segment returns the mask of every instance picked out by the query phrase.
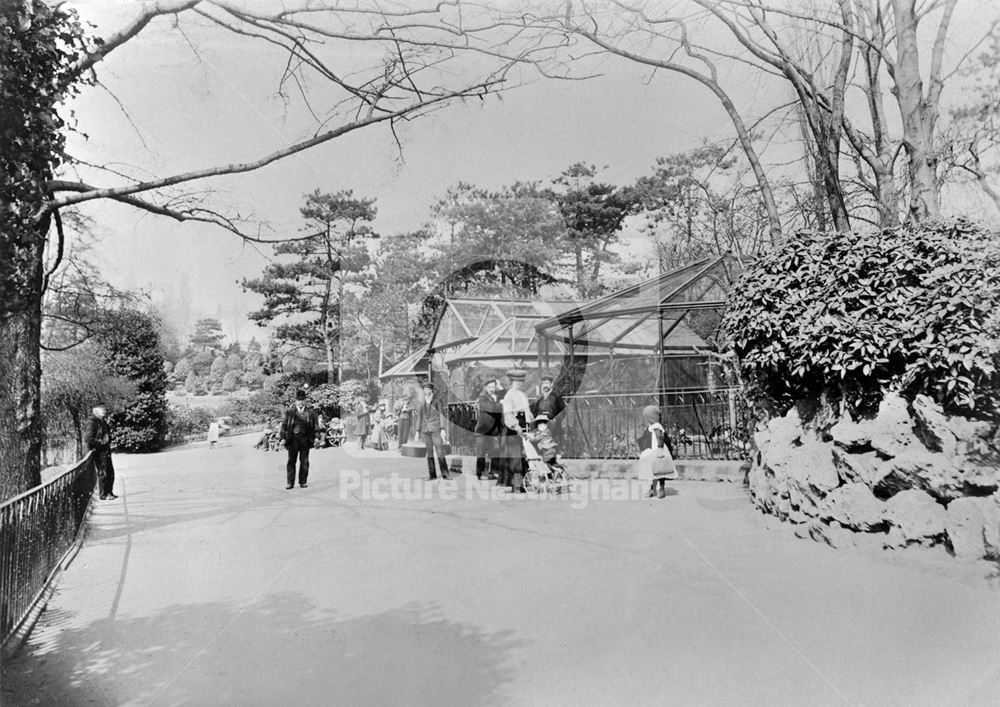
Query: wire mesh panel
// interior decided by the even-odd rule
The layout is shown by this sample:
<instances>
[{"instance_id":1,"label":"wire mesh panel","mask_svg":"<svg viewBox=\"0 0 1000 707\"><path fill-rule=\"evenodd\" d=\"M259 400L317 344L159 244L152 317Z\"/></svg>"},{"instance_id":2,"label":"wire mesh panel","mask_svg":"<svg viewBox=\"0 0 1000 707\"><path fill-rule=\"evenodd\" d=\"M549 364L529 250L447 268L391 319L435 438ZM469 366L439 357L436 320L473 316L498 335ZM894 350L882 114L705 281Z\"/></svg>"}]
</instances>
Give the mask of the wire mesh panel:
<instances>
[{"instance_id":1,"label":"wire mesh panel","mask_svg":"<svg viewBox=\"0 0 1000 707\"><path fill-rule=\"evenodd\" d=\"M96 482L96 472L89 456L54 479L0 505L0 629L5 642L28 614L42 593L54 571L75 542L85 520Z\"/></svg>"},{"instance_id":2,"label":"wire mesh panel","mask_svg":"<svg viewBox=\"0 0 1000 707\"><path fill-rule=\"evenodd\" d=\"M662 423L672 443L675 458L740 460L749 458L750 431L746 407L736 390L697 391L664 391L661 396L641 394L582 395L569 398L567 408L561 417L563 454L568 457L621 459L638 457L637 441L647 425L642 419L641 410L648 405L660 407Z\"/></svg>"},{"instance_id":3,"label":"wire mesh panel","mask_svg":"<svg viewBox=\"0 0 1000 707\"><path fill-rule=\"evenodd\" d=\"M651 394L607 394L570 396L566 400L567 408L553 424L553 434L559 443L561 455L569 458L627 459L638 457L637 439L646 427L641 414L643 407L654 404L661 409L661 419L674 448L675 457L681 459L701 459L744 460L749 458L751 433L749 413L740 395L733 389L664 391L659 397ZM460 454L473 454L474 445L475 403L452 403L449 408L453 452Z\"/></svg>"}]
</instances>

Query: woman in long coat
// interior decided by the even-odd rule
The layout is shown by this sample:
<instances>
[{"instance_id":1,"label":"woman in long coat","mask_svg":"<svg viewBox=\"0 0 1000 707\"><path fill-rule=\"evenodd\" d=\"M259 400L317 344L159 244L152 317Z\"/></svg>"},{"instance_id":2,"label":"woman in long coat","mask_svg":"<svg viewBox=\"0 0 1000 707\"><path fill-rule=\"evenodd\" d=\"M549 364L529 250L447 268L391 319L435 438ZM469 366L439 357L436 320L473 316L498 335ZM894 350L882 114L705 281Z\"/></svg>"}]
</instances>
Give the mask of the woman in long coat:
<instances>
[{"instance_id":1,"label":"woman in long coat","mask_svg":"<svg viewBox=\"0 0 1000 707\"><path fill-rule=\"evenodd\" d=\"M486 471L488 456L490 469L490 478L497 478L499 469L499 446L503 423L503 413L501 399L498 393L498 381L490 380L485 385L477 401L477 408L478 412L474 429L476 452L476 473L477 479L482 479Z\"/></svg>"}]
</instances>

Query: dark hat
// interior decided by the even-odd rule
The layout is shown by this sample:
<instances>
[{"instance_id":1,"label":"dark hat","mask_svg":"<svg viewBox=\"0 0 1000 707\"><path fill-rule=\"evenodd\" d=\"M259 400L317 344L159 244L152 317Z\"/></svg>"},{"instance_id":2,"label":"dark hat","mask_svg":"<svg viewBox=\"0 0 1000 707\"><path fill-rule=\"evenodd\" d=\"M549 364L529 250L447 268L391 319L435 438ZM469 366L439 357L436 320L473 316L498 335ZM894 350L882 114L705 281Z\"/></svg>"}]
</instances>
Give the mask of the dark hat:
<instances>
[{"instance_id":1,"label":"dark hat","mask_svg":"<svg viewBox=\"0 0 1000 707\"><path fill-rule=\"evenodd\" d=\"M102 408L108 408L107 404L103 401L97 401L92 405L92 409L95 408L101 407Z\"/></svg>"},{"instance_id":2,"label":"dark hat","mask_svg":"<svg viewBox=\"0 0 1000 707\"><path fill-rule=\"evenodd\" d=\"M506 377L512 380L524 380L526 377L526 372L522 369L511 369L506 372Z\"/></svg>"},{"instance_id":3,"label":"dark hat","mask_svg":"<svg viewBox=\"0 0 1000 707\"><path fill-rule=\"evenodd\" d=\"M431 381L427 380L429 381L424 381L421 386L422 389L425 389L434 390L435 388L434 384Z\"/></svg>"},{"instance_id":4,"label":"dark hat","mask_svg":"<svg viewBox=\"0 0 1000 707\"><path fill-rule=\"evenodd\" d=\"M305 400L307 396L306 391L302 389L298 389L295 394L296 400Z\"/></svg>"},{"instance_id":5,"label":"dark hat","mask_svg":"<svg viewBox=\"0 0 1000 707\"><path fill-rule=\"evenodd\" d=\"M553 376L550 374L544 374L540 376L540 382L544 382L546 381L553 382L554 380Z\"/></svg>"}]
</instances>

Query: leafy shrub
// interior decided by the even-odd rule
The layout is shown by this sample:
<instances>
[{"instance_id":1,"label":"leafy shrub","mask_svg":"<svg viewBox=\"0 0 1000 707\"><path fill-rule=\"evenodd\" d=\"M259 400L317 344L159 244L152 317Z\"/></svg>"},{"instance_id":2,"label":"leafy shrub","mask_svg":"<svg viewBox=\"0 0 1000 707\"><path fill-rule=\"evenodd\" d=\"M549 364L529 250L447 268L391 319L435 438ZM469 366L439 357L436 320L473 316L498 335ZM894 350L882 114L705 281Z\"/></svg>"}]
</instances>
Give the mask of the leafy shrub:
<instances>
[{"instance_id":1,"label":"leafy shrub","mask_svg":"<svg viewBox=\"0 0 1000 707\"><path fill-rule=\"evenodd\" d=\"M332 384L324 384L311 389L307 399L326 420L334 416L343 417L369 404L374 399L368 386L365 382L358 380L349 380L339 387Z\"/></svg>"},{"instance_id":2,"label":"leafy shrub","mask_svg":"<svg viewBox=\"0 0 1000 707\"><path fill-rule=\"evenodd\" d=\"M163 446L167 432L167 405L165 396L167 385L157 320L149 314L133 309L107 311L96 338L111 374L126 378L134 384L137 393L121 410L113 412L110 418L116 448L126 451L143 452L156 451Z\"/></svg>"},{"instance_id":3,"label":"leafy shrub","mask_svg":"<svg viewBox=\"0 0 1000 707\"><path fill-rule=\"evenodd\" d=\"M291 404L295 397L295 391L305 386L314 387L326 384L326 372L303 372L284 373L267 382L267 389L273 392L284 405Z\"/></svg>"},{"instance_id":4,"label":"leafy shrub","mask_svg":"<svg viewBox=\"0 0 1000 707\"><path fill-rule=\"evenodd\" d=\"M750 397L773 404L779 413L801 398L841 399L858 413L869 413L890 389L909 395L926 393L953 413L988 417L1000 411L1000 247L996 234L963 220L899 228L879 233L801 233L751 265L732 291L723 322L723 336L736 353Z\"/></svg>"},{"instance_id":5,"label":"leafy shrub","mask_svg":"<svg viewBox=\"0 0 1000 707\"><path fill-rule=\"evenodd\" d=\"M168 419L169 427L169 439L179 441L182 437L207 431L210 422L219 416L214 411L206 408L179 406L170 406Z\"/></svg>"},{"instance_id":6,"label":"leafy shrub","mask_svg":"<svg viewBox=\"0 0 1000 707\"><path fill-rule=\"evenodd\" d=\"M250 425L264 423L275 417L280 417L285 406L271 394L262 391L255 394L246 399L233 398L223 403L218 409L219 416L227 416L232 418L235 425Z\"/></svg>"},{"instance_id":7,"label":"leafy shrub","mask_svg":"<svg viewBox=\"0 0 1000 707\"><path fill-rule=\"evenodd\" d=\"M242 373L238 370L229 370L222 379L222 388L226 391L234 391L241 387L242 383Z\"/></svg>"}]
</instances>

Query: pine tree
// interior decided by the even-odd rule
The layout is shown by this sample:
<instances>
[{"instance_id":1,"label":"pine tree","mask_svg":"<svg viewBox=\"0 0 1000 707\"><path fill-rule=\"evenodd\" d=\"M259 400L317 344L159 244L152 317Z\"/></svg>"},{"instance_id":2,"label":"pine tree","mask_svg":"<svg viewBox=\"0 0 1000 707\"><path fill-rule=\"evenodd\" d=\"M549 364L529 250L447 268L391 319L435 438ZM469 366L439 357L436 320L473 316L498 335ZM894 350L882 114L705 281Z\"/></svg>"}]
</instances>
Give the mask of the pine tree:
<instances>
[{"instance_id":1,"label":"pine tree","mask_svg":"<svg viewBox=\"0 0 1000 707\"><path fill-rule=\"evenodd\" d=\"M351 190L322 195L318 190L308 195L300 211L307 224L305 237L273 246L275 255L289 257L266 266L262 278L242 281L244 288L264 295L264 308L250 314L250 318L262 326L278 322L275 331L277 337L285 342L323 351L326 357L328 382L340 381L343 368L341 345L344 282L362 271L370 261L366 246L366 241L378 237L368 225L376 216L375 200L354 197Z\"/></svg>"}]
</instances>

